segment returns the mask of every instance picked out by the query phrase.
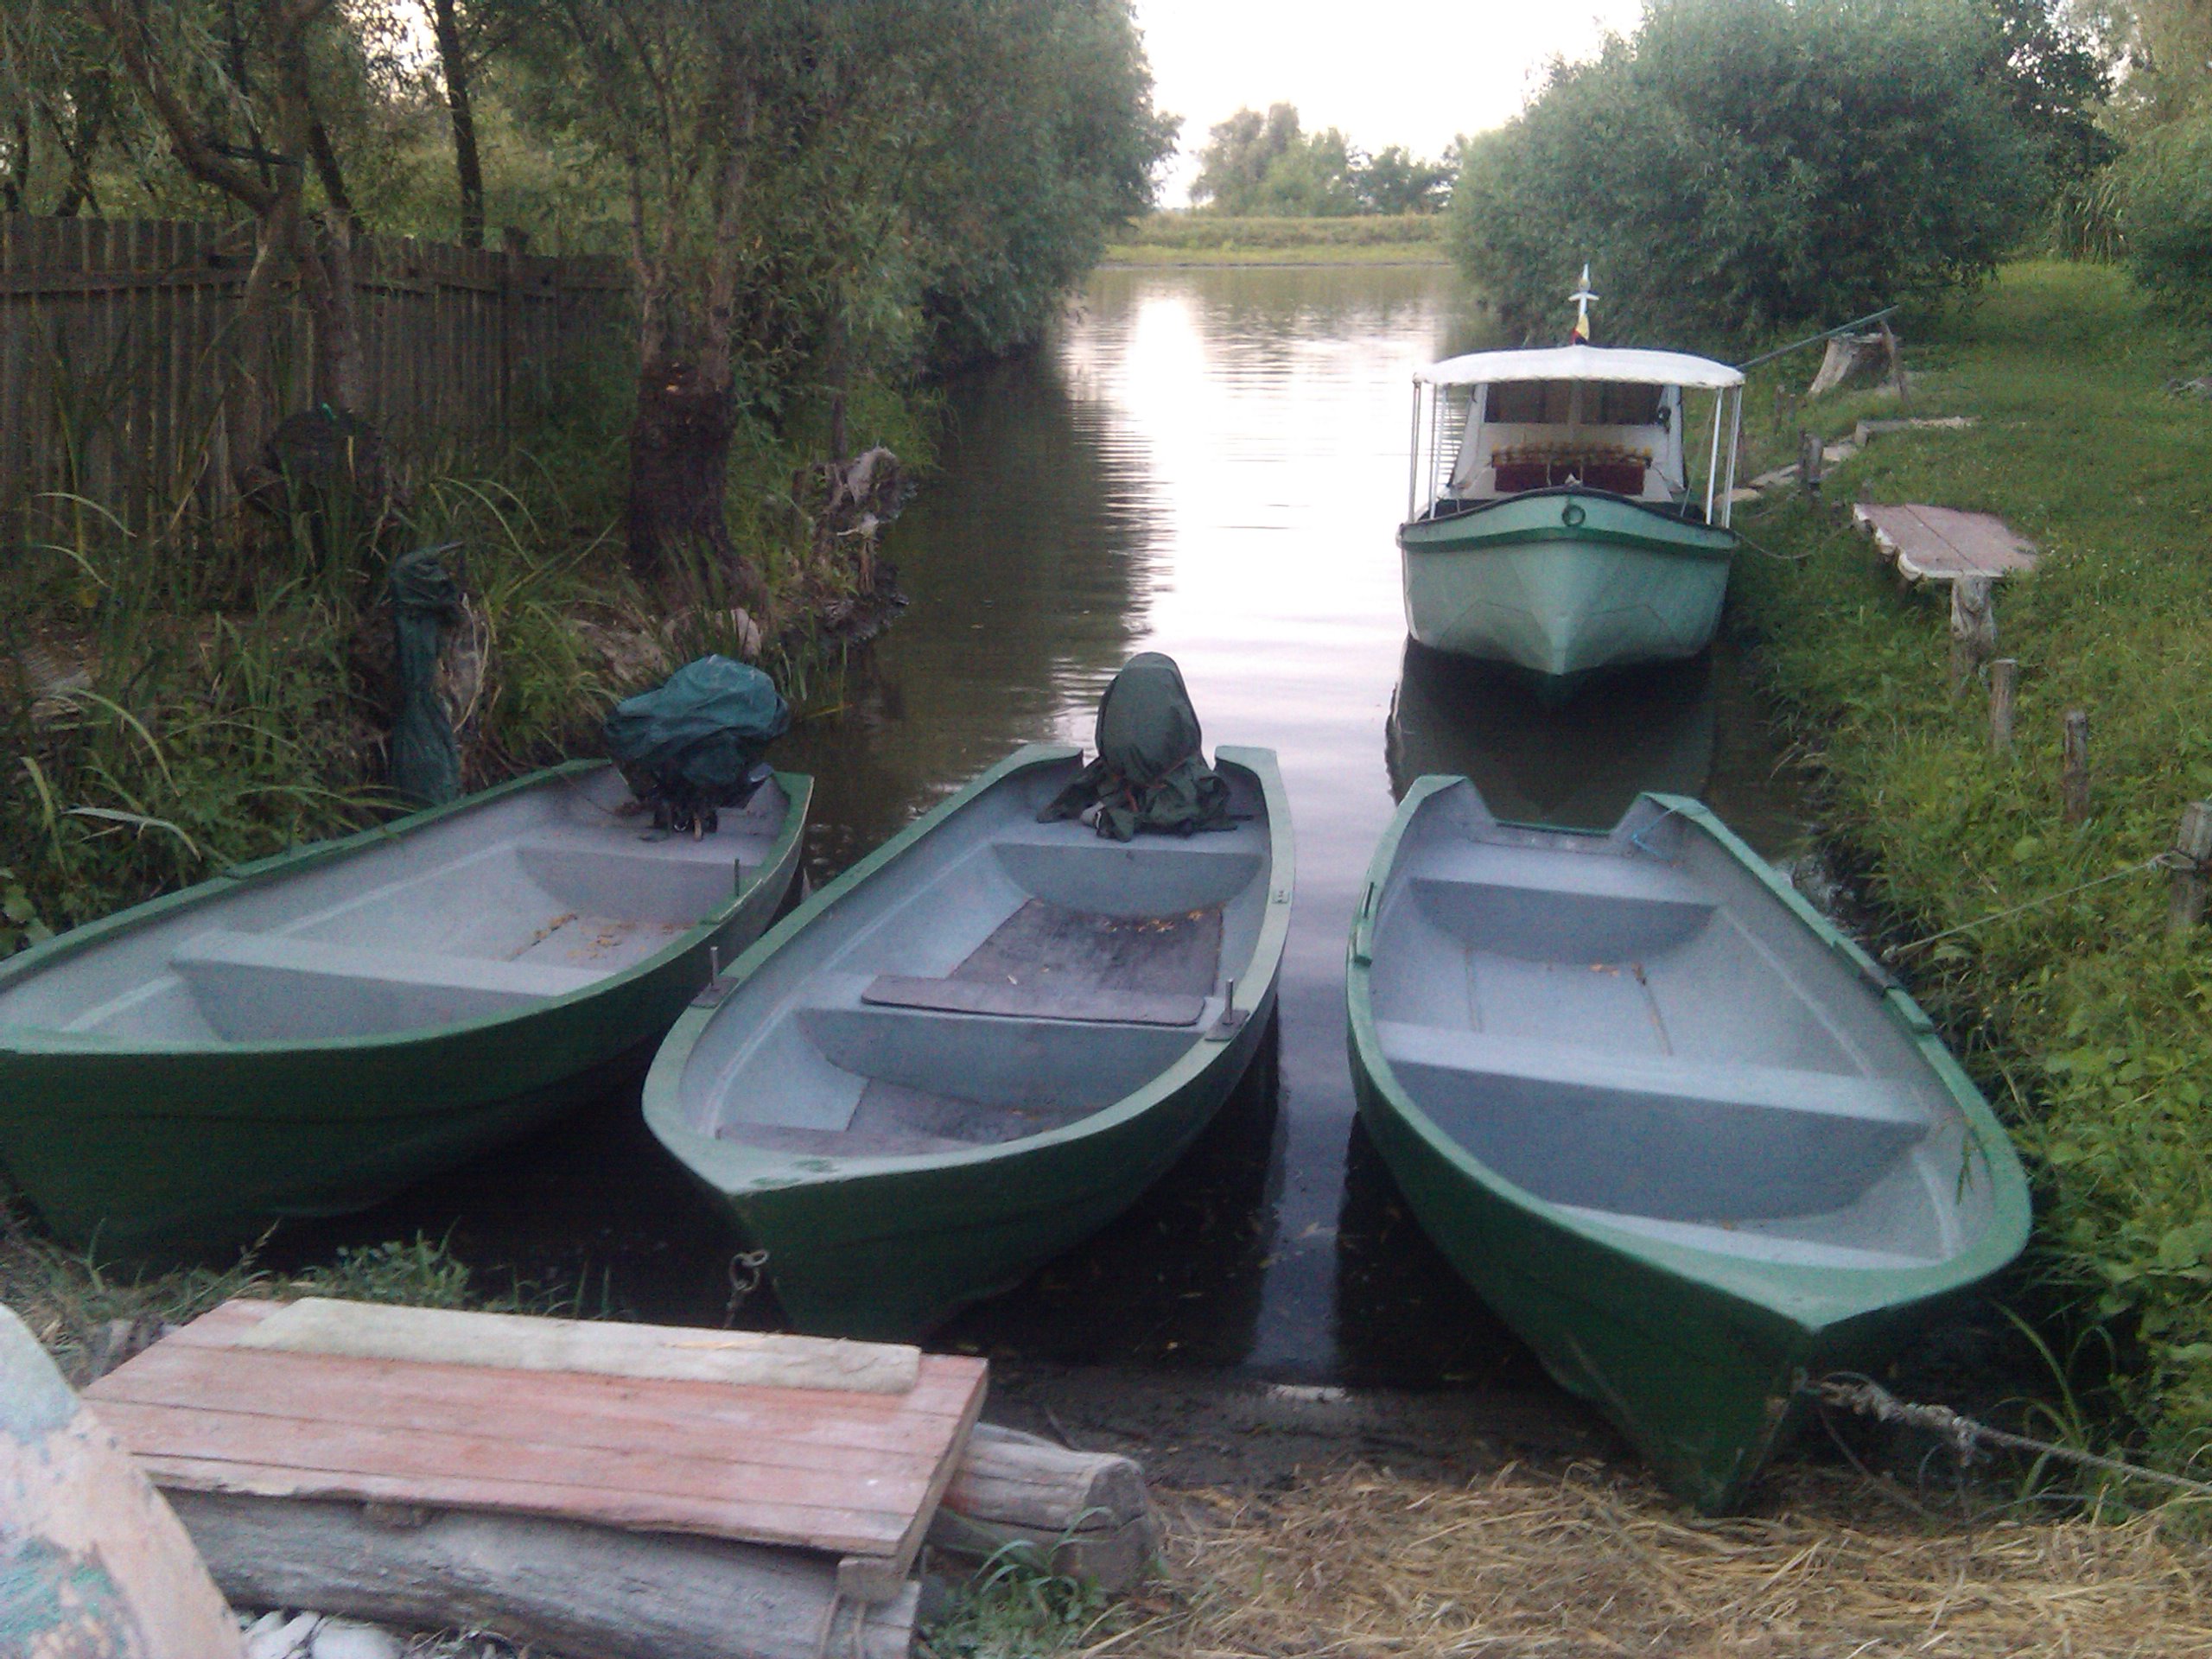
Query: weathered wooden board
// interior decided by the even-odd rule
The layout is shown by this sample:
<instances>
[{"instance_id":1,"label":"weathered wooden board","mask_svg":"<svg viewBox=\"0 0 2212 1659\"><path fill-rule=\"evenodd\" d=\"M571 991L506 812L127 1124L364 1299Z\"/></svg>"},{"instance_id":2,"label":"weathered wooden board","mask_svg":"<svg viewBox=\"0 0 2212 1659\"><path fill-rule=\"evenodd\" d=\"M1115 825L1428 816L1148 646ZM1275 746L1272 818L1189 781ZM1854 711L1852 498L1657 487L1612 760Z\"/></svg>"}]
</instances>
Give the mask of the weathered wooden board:
<instances>
[{"instance_id":1,"label":"weathered wooden board","mask_svg":"<svg viewBox=\"0 0 2212 1659\"><path fill-rule=\"evenodd\" d=\"M1916 504L1881 505L1861 503L1853 507L1854 519L1870 531L1883 550L1905 576L1915 581L1948 582L1963 576L1996 578L2034 569L2037 550L1993 515Z\"/></svg>"},{"instance_id":2,"label":"weathered wooden board","mask_svg":"<svg viewBox=\"0 0 2212 1659\"><path fill-rule=\"evenodd\" d=\"M912 1389L902 1394L556 1371L244 1345L278 1304L236 1300L164 1339L92 1386L86 1396L157 1484L174 1490L353 1500L550 1516L633 1530L669 1531L865 1557L880 1582L905 1574L966 1443L984 1395L984 1362L955 1357L920 1356ZM668 1341L721 1333L665 1332Z\"/></svg>"},{"instance_id":3,"label":"weathered wooden board","mask_svg":"<svg viewBox=\"0 0 2212 1659\"><path fill-rule=\"evenodd\" d=\"M240 1348L679 1381L903 1394L917 1386L920 1351L911 1346L745 1332L713 1331L363 1304L308 1297L283 1306L239 1332L233 1344Z\"/></svg>"}]
</instances>

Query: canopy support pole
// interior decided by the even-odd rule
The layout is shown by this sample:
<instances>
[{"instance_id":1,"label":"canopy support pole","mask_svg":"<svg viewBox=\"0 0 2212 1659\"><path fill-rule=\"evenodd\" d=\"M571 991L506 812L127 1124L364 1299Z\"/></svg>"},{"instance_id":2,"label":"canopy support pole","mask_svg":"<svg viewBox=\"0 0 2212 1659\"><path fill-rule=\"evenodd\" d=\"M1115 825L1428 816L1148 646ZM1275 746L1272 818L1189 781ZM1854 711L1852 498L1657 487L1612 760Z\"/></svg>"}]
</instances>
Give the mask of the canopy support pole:
<instances>
[{"instance_id":1,"label":"canopy support pole","mask_svg":"<svg viewBox=\"0 0 2212 1659\"><path fill-rule=\"evenodd\" d=\"M1417 379L1414 382L1409 440L1409 467L1408 486L1407 519L1410 522L1416 517L1416 499L1420 471L1420 424L1421 394L1421 383Z\"/></svg>"},{"instance_id":2,"label":"canopy support pole","mask_svg":"<svg viewBox=\"0 0 2212 1659\"><path fill-rule=\"evenodd\" d=\"M1719 461L1719 447L1723 406L1726 401L1726 391L1716 391L1713 408L1712 444L1708 465L1705 506L1705 516L1707 524L1712 524Z\"/></svg>"}]
</instances>

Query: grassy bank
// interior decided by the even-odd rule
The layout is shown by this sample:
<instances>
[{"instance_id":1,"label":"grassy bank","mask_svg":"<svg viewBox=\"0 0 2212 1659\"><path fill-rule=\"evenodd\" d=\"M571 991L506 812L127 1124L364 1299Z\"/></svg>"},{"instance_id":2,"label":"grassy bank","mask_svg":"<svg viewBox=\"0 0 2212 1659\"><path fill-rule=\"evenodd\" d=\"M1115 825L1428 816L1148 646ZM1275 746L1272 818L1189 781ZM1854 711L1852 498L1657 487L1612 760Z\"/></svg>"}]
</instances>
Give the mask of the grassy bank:
<instances>
[{"instance_id":1,"label":"grassy bank","mask_svg":"<svg viewBox=\"0 0 2212 1659\"><path fill-rule=\"evenodd\" d=\"M1441 220L1435 215L1362 216L1325 219L1242 218L1189 212L1153 214L1128 226L1106 251L1108 264L1172 265L1216 264L1376 264L1443 263L1447 257L1441 238Z\"/></svg>"},{"instance_id":2,"label":"grassy bank","mask_svg":"<svg viewBox=\"0 0 2212 1659\"><path fill-rule=\"evenodd\" d=\"M1984 301L1920 330L1910 346L1915 413L1973 416L1972 430L1884 436L1831 480L1831 495L1994 511L2042 547L2041 567L1999 594L1999 652L2021 662L2017 745L2010 759L1991 756L1984 694L1950 695L1946 610L1940 598L1903 594L1858 533L1780 498L1738 519L1746 534L1794 563L1747 553L1739 562L1734 615L1756 637L1769 683L1802 735L1829 822L1891 926L1891 956L2011 1120L2037 1179L2037 1268L2066 1315L2059 1352L2085 1401L2106 1400L2145 1453L2177 1467L2212 1448L2212 930L2177 941L2164 932L2167 879L2139 867L2170 844L2185 803L2212 795L2212 725L2203 713L2212 656L2212 406L2164 387L2207 366L2202 338L2164 316L2108 267L2040 264L2010 267ZM1766 440L1753 468L1788 458L1783 437L1800 421L1836 435L1885 400L1868 392L1779 410L1765 378L1749 395ZM2077 829L2061 821L2061 719L2075 708L2092 720L2093 816ZM1810 353L1788 362L1789 383L1802 387L1814 365Z\"/></svg>"}]
</instances>

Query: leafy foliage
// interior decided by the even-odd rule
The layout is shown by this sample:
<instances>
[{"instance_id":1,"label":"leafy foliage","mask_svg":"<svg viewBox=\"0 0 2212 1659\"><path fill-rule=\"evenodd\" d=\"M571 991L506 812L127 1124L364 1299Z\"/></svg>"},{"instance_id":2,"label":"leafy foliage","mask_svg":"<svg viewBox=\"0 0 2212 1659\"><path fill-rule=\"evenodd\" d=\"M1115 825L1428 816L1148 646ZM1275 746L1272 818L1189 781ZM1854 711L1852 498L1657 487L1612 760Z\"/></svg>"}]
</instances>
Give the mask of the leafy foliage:
<instances>
[{"instance_id":1,"label":"leafy foliage","mask_svg":"<svg viewBox=\"0 0 2212 1659\"><path fill-rule=\"evenodd\" d=\"M1263 115L1245 107L1212 128L1200 154L1200 171L1192 186L1193 202L1215 213L1243 217L1328 218L1373 213L1398 214L1433 212L1443 204L1454 169L1452 156L1440 163L1424 162L1402 146L1391 146L1370 158L1333 126L1314 134L1303 131L1295 105L1278 102Z\"/></svg>"},{"instance_id":2,"label":"leafy foliage","mask_svg":"<svg viewBox=\"0 0 2212 1659\"><path fill-rule=\"evenodd\" d=\"M2108 30L2096 29L2050 0L1980 0L1996 20L1995 48L1986 73L2006 95L2015 118L2039 143L2048 172L2061 188L2078 186L2120 155L2120 143L2098 121L2097 112L2112 93L2117 54Z\"/></svg>"},{"instance_id":3,"label":"leafy foliage","mask_svg":"<svg viewBox=\"0 0 2212 1659\"><path fill-rule=\"evenodd\" d=\"M1717 341L1834 321L1982 280L2016 242L2037 204L2043 181L2034 145L1986 72L2000 45L1993 16L1966 0L1655 0L1633 40L1611 39L1594 60L1558 67L1539 97L1516 122L1468 143L1452 207L1457 255L1510 320L1530 330L1561 315L1559 297L1586 258L1605 299L1610 331L1623 337Z\"/></svg>"},{"instance_id":4,"label":"leafy foliage","mask_svg":"<svg viewBox=\"0 0 2212 1659\"><path fill-rule=\"evenodd\" d=\"M2145 133L2116 170L2123 204L2120 216L2129 265L2139 282L2200 307L2212 304L2212 105Z\"/></svg>"}]
</instances>

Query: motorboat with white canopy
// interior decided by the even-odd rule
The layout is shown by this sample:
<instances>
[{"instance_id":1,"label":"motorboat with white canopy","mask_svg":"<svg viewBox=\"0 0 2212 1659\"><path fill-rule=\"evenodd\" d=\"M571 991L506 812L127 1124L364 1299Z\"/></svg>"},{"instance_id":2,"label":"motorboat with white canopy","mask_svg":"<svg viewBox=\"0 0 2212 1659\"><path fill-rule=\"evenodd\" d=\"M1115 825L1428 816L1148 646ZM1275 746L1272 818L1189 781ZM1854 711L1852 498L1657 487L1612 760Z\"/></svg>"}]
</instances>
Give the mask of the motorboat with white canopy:
<instances>
[{"instance_id":1,"label":"motorboat with white canopy","mask_svg":"<svg viewBox=\"0 0 2212 1659\"><path fill-rule=\"evenodd\" d=\"M1440 361L1415 372L1407 518L1399 532L1408 627L1419 643L1446 652L1515 664L1553 683L1570 683L1595 670L1690 657L1706 647L1717 626L1736 538L1728 526L1744 380L1739 369L1690 354L1577 343L1558 347L1478 352Z\"/></svg>"}]
</instances>

